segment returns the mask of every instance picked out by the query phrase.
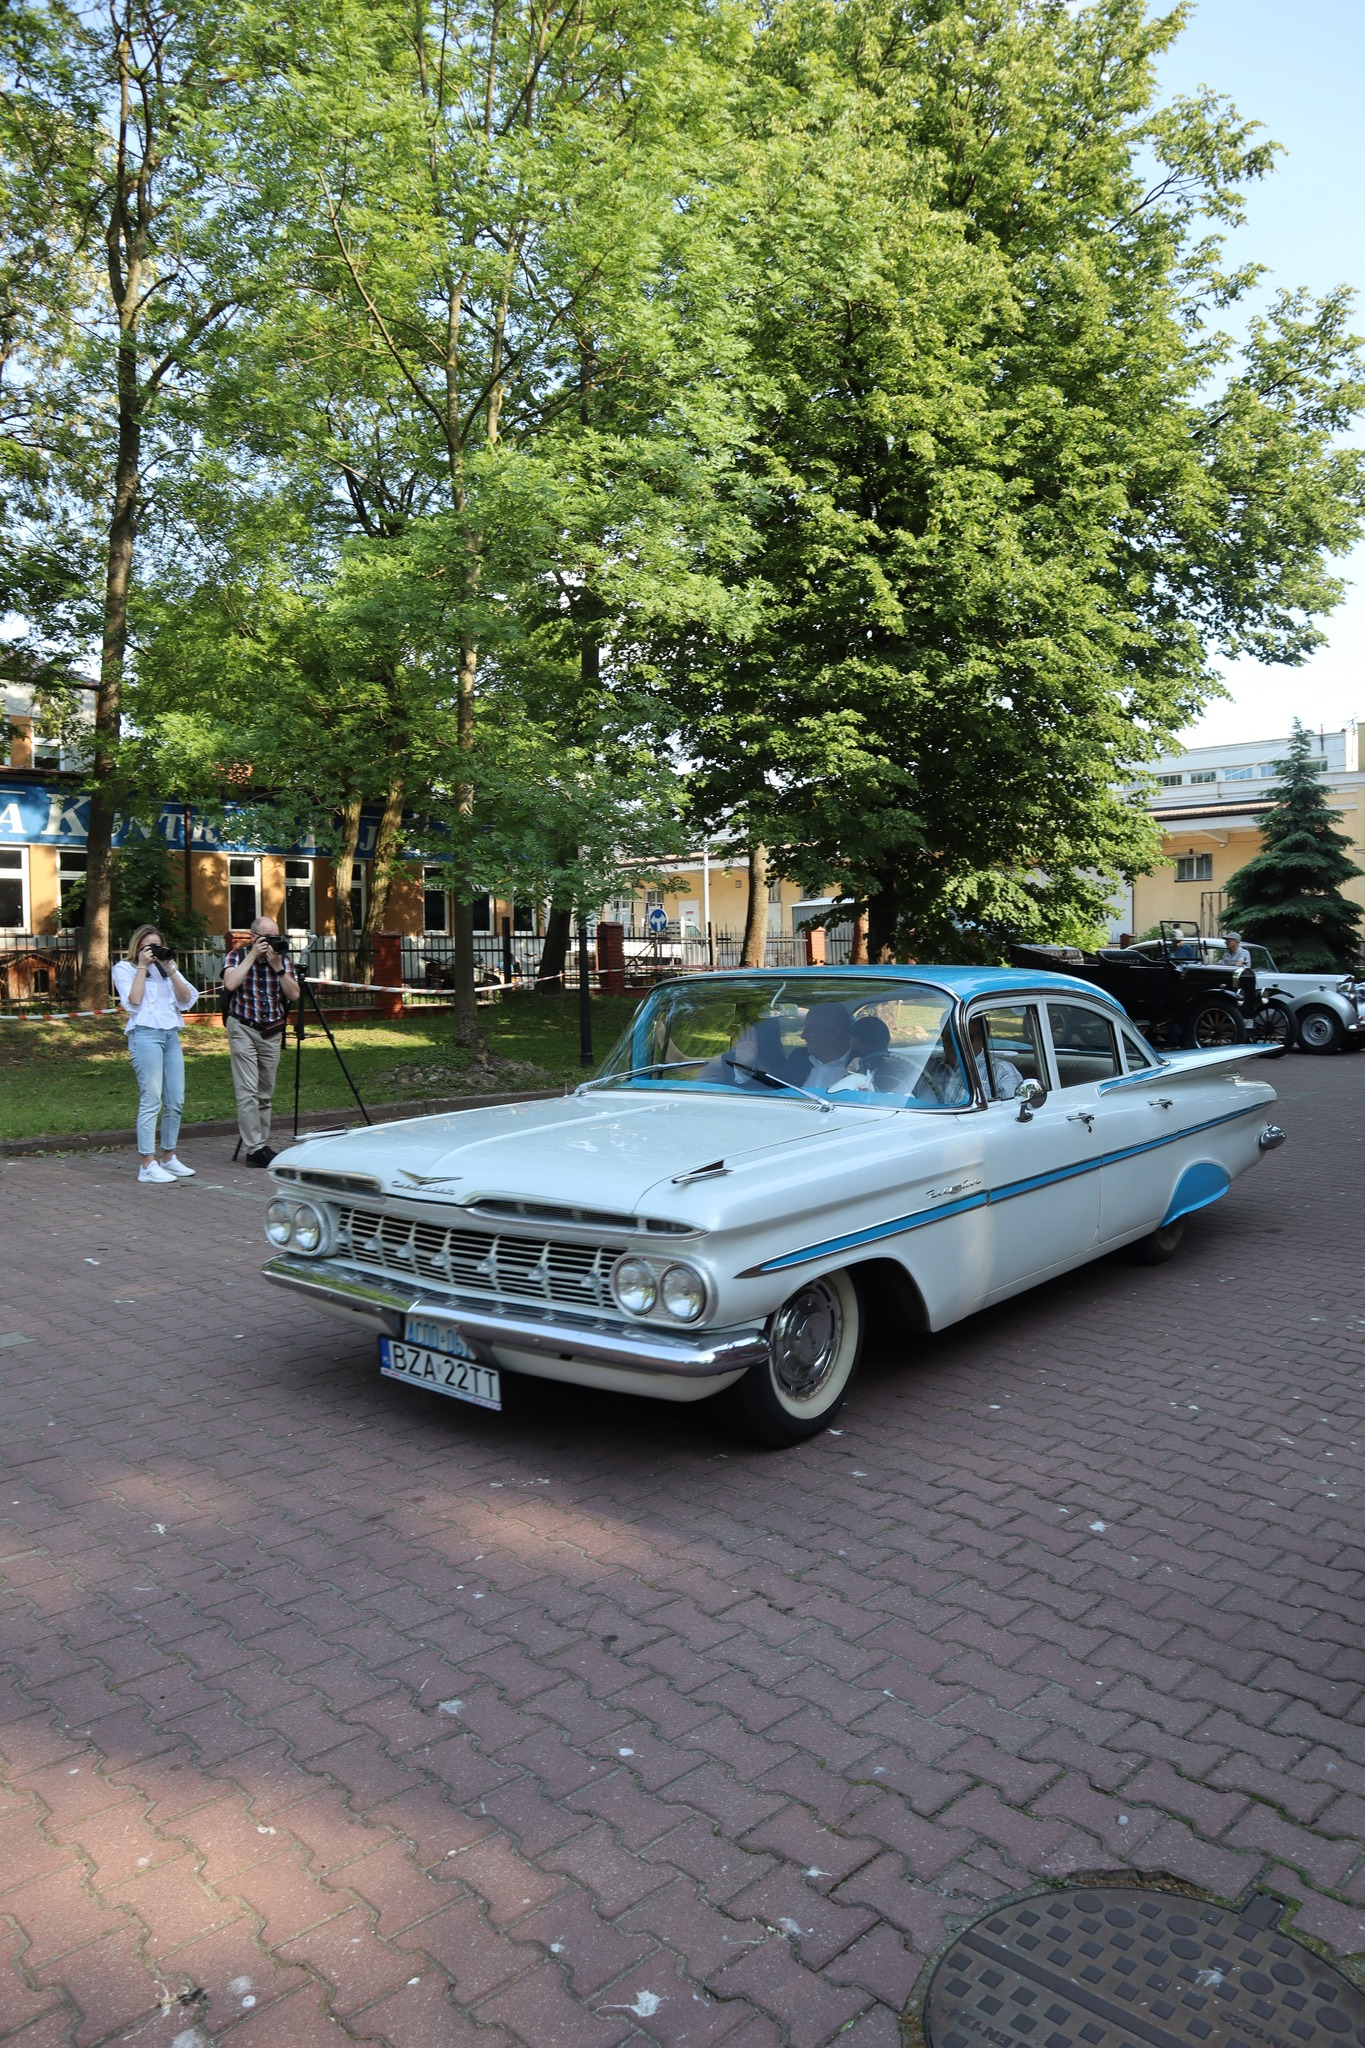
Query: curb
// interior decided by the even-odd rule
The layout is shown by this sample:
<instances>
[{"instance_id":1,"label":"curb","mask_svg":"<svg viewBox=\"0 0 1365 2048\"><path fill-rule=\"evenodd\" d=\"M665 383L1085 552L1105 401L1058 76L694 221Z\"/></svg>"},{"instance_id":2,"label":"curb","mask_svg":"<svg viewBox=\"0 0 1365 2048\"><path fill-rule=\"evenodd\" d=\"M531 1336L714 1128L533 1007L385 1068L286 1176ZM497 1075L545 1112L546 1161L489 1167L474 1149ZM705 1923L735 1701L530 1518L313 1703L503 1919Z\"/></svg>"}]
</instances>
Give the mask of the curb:
<instances>
[{"instance_id":1,"label":"curb","mask_svg":"<svg viewBox=\"0 0 1365 2048\"><path fill-rule=\"evenodd\" d=\"M509 1093L472 1095L373 1105L375 1124L461 1110L558 1099L560 1089ZM130 1149L135 1139L128 1126L112 1130L42 1136L0 1142L0 1159L111 1148ZM181 1125L181 1138L185 1140L237 1136L236 1119L221 1119ZM300 1130L329 1128L337 1119L355 1115L354 1104L344 1108L304 1113L300 1118Z\"/></svg>"}]
</instances>

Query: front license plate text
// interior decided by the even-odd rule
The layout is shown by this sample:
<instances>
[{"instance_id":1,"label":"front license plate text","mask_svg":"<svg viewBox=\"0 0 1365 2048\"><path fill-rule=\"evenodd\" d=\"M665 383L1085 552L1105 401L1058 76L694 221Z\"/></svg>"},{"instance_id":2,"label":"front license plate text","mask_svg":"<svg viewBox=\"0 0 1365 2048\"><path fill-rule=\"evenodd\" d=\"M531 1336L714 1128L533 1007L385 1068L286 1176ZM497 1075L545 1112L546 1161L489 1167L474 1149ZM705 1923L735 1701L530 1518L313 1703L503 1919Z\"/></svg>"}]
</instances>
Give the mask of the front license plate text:
<instances>
[{"instance_id":1,"label":"front license plate text","mask_svg":"<svg viewBox=\"0 0 1365 2048\"><path fill-rule=\"evenodd\" d=\"M501 1410L500 1373L496 1370L444 1352L386 1337L380 1337L381 1374L491 1410Z\"/></svg>"}]
</instances>

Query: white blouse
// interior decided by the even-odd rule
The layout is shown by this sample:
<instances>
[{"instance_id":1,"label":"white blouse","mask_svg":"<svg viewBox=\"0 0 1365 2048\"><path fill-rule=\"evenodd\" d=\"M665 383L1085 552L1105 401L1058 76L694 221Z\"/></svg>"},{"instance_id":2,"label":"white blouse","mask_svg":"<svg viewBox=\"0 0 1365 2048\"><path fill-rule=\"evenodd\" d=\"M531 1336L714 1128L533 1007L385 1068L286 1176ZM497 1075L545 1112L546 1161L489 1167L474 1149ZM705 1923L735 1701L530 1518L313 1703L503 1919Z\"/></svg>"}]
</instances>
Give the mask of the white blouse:
<instances>
[{"instance_id":1,"label":"white blouse","mask_svg":"<svg viewBox=\"0 0 1365 2048\"><path fill-rule=\"evenodd\" d=\"M169 976L162 975L155 964L147 967L142 1001L136 1007L129 1002L129 992L138 972L135 964L125 959L116 962L111 972L120 1005L128 1014L129 1021L125 1028L126 1034L139 1026L156 1029L181 1029L182 1013L197 1003L199 992L186 982L190 991L187 1001L178 997Z\"/></svg>"}]
</instances>

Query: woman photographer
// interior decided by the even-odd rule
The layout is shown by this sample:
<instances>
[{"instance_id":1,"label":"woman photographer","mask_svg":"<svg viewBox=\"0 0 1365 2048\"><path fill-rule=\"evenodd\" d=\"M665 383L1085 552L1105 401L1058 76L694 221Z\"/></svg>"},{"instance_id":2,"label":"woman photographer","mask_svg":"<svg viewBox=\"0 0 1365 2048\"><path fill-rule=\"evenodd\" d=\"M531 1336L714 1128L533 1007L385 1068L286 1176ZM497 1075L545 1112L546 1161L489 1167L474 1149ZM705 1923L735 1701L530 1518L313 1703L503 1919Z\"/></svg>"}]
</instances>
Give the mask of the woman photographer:
<instances>
[{"instance_id":1,"label":"woman photographer","mask_svg":"<svg viewBox=\"0 0 1365 2048\"><path fill-rule=\"evenodd\" d=\"M176 1148L184 1099L184 1064L180 1035L184 1014L198 999L198 993L181 974L155 925L143 925L134 933L124 958L113 965L113 978L118 1000L130 1019L125 1028L130 1055L139 1086L137 1141L140 1158L139 1182L167 1185L180 1178L193 1177L194 1170L177 1159ZM157 1157L157 1118L161 1124L161 1152Z\"/></svg>"}]
</instances>

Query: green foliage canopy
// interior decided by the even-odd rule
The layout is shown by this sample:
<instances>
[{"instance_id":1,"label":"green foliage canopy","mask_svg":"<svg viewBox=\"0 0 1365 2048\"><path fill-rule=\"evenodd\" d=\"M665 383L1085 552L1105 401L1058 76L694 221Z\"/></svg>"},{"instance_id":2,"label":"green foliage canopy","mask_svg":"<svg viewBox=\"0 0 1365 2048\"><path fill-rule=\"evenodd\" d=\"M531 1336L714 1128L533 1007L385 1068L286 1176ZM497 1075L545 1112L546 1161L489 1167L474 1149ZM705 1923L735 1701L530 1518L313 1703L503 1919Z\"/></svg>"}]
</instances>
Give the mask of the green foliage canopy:
<instances>
[{"instance_id":1,"label":"green foliage canopy","mask_svg":"<svg viewBox=\"0 0 1365 2048\"><path fill-rule=\"evenodd\" d=\"M824 879L870 910L872 944L925 954L997 949L1006 933L1069 938L1097 922L1115 878L1152 864L1156 838L1123 765L1151 757L1215 689L1212 649L1296 662L1319 641L1313 618L1337 598L1327 561L1353 540L1365 501L1360 454L1335 446L1362 399L1361 365L1343 297L1280 296L1237 349L1218 321L1255 280L1222 267L1218 227L1239 217L1241 190L1270 167L1271 150L1216 98L1158 106L1153 66L1182 17L1150 18L1140 0L786 1L757 43L751 102L754 195L740 263L761 373L745 469L760 498L755 545L741 565L760 619L744 638L680 637L671 672L697 771L696 812L712 829L736 819L807 885Z\"/></svg>"}]
</instances>

